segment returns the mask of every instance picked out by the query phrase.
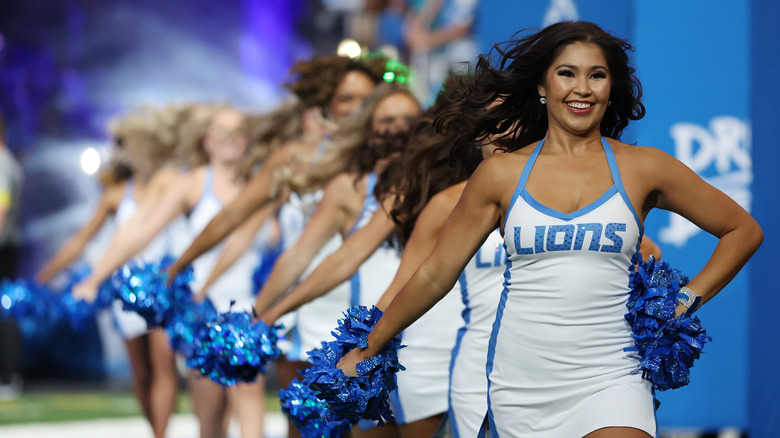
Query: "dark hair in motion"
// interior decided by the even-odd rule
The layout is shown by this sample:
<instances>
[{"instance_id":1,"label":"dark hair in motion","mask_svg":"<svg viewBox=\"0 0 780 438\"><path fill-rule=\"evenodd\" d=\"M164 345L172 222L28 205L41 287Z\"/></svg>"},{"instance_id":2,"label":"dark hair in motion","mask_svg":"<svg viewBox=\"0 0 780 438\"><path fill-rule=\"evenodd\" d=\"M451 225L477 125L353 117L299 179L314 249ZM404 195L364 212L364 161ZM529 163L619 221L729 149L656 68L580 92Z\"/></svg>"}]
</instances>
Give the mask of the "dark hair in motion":
<instances>
[{"instance_id":1,"label":"dark hair in motion","mask_svg":"<svg viewBox=\"0 0 780 438\"><path fill-rule=\"evenodd\" d=\"M315 57L309 60L297 62L291 69L292 81L285 86L296 95L306 109L317 105L325 109L333 96L340 82L346 74L352 71L359 71L365 74L376 84L380 82L384 73L387 60L383 58L379 58L368 60L357 60L346 57L332 55Z\"/></svg>"},{"instance_id":2,"label":"dark hair in motion","mask_svg":"<svg viewBox=\"0 0 780 438\"><path fill-rule=\"evenodd\" d=\"M394 199L390 214L397 227L396 236L400 245L405 245L409 238L420 213L433 196L445 189L468 179L482 160L482 150L473 143L461 141L456 143L452 134L437 133L432 122L438 114L458 106L460 101L460 90L455 85L462 83L461 78L452 78L447 81L435 104L424 113L420 121L410 133L408 152L391 162L380 176L374 194L381 204L390 197ZM456 129L452 133L460 133Z\"/></svg>"},{"instance_id":3,"label":"dark hair in motion","mask_svg":"<svg viewBox=\"0 0 780 438\"><path fill-rule=\"evenodd\" d=\"M495 45L488 55L480 55L476 68L475 79L463 83L462 104L443 113L436 121L437 129L448 131L456 124L463 140L482 141L489 135L502 133L506 150L511 152L543 138L548 128L546 107L540 103L537 86L544 83L546 73L553 61L567 45L577 42L591 43L600 47L607 61L611 79L611 102L601 122L601 135L618 139L630 120L640 120L645 114L645 108L641 102L642 88L633 68L629 64L627 52L633 50L632 46L624 40L614 37L593 23L582 21L571 21L557 23L517 40ZM504 101L487 111L488 106L500 97Z\"/></svg>"},{"instance_id":4,"label":"dark hair in motion","mask_svg":"<svg viewBox=\"0 0 780 438\"><path fill-rule=\"evenodd\" d=\"M343 122L338 131L334 134L332 142L318 164L302 175L294 175L289 179L289 184L293 191L300 193L314 191L324 186L333 178L340 173L347 172L354 174L356 182L365 175L372 172L378 160L387 157L390 153L404 150L391 147L399 144L391 136L389 145L382 144L384 140L382 133L373 132L372 123L375 111L384 100L391 96L400 94L408 97L417 103L416 99L406 85L394 83L382 83L373 90L363 103L360 111Z\"/></svg>"}]
</instances>

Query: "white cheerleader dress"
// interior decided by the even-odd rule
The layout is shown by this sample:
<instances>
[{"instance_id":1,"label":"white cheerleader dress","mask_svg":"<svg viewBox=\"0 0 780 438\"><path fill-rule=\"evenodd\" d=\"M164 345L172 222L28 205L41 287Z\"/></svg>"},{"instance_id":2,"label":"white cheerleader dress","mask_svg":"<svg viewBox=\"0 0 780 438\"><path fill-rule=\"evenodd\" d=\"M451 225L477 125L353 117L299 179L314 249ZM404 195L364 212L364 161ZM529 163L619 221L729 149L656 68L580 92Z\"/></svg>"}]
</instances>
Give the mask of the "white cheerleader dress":
<instances>
[{"instance_id":1,"label":"white cheerleader dress","mask_svg":"<svg viewBox=\"0 0 780 438\"><path fill-rule=\"evenodd\" d=\"M112 303L112 311L117 329L124 339L128 340L136 338L145 334L149 331L145 320L135 312L124 310L122 301L117 298ZM168 253L173 245L172 238L167 229L152 240L136 258L135 261L156 263L160 261L163 256ZM138 209L138 205L133 196L135 185L131 179L125 183L124 193L115 213L115 221L118 227L128 223L135 215Z\"/></svg>"},{"instance_id":2,"label":"white cheerleader dress","mask_svg":"<svg viewBox=\"0 0 780 438\"><path fill-rule=\"evenodd\" d=\"M400 264L400 253L386 241L361 265L358 271L350 280L351 292L350 306L362 305L370 308L377 303L392 282ZM367 179L365 200L361 211L355 224L348 234L350 235L367 224L378 210L379 205L373 193L378 176L374 173L370 173Z\"/></svg>"},{"instance_id":3,"label":"white cheerleader dress","mask_svg":"<svg viewBox=\"0 0 780 438\"><path fill-rule=\"evenodd\" d=\"M270 223L262 227L260 232L254 238L251 249L248 250L210 286L206 293L218 312L222 313L230 311L237 312L247 311L251 313L255 302L252 277L255 268L259 262L259 249L264 247L270 238ZM189 223L193 236L197 236L224 207L223 203L215 195L213 189L214 174L212 167L207 167L203 191L200 198L189 215ZM199 257L192 264L195 276L192 286L193 292L199 292L218 261L225 243L221 243Z\"/></svg>"},{"instance_id":4,"label":"white cheerleader dress","mask_svg":"<svg viewBox=\"0 0 780 438\"><path fill-rule=\"evenodd\" d=\"M624 318L629 290L629 269L637 254L642 232L642 224L625 191L611 145L603 138L602 143L614 185L590 205L571 213L558 212L536 201L524 187L544 142L538 144L524 168L507 212L504 235L507 254L505 281L490 339L486 369L489 383L489 417L492 437L581 437L600 428L615 426L635 428L656 436L656 424L651 386L636 370L639 363L637 353L625 350L634 346L629 325Z\"/></svg>"},{"instance_id":5,"label":"white cheerleader dress","mask_svg":"<svg viewBox=\"0 0 780 438\"><path fill-rule=\"evenodd\" d=\"M336 327L338 318L343 317L343 312L349 307L351 291L350 282L346 281L336 287L326 294L302 306L296 311L282 317L279 322L290 328L286 335L288 343L284 348L286 358L291 361L308 361L307 351L321 348L322 343L332 340L331 331ZM323 190L303 195L291 194L288 202L281 207L279 218L284 248L290 248L297 242L323 195ZM342 242L341 236L336 235L327 242L314 258L301 277L301 281L313 272L319 264L340 247Z\"/></svg>"},{"instance_id":6,"label":"white cheerleader dress","mask_svg":"<svg viewBox=\"0 0 780 438\"><path fill-rule=\"evenodd\" d=\"M464 325L458 331L450 368L449 409L448 416L453 438L475 438L484 436L482 428L487 416L487 378L485 372L490 335L503 285L506 257L503 238L498 230L494 230L467 265L459 280L461 299L464 307L462 315Z\"/></svg>"},{"instance_id":7,"label":"white cheerleader dress","mask_svg":"<svg viewBox=\"0 0 780 438\"><path fill-rule=\"evenodd\" d=\"M391 393L391 405L398 425L402 425L447 412L449 407L448 397L450 382L450 368L453 350L462 320L460 316L465 308L461 300L462 276L450 292L426 313L402 332L402 345L406 346L398 350L398 360L406 369L396 375L398 389Z\"/></svg>"}]
</instances>

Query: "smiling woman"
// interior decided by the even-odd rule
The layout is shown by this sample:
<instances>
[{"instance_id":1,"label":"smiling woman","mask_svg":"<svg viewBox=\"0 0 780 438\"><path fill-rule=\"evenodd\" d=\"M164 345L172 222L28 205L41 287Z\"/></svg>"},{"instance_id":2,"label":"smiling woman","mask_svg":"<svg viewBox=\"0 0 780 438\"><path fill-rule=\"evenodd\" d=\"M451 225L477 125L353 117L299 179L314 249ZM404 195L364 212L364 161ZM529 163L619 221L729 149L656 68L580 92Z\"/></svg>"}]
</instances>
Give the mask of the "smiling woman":
<instances>
[{"instance_id":1,"label":"smiling woman","mask_svg":"<svg viewBox=\"0 0 780 438\"><path fill-rule=\"evenodd\" d=\"M635 372L639 364L630 329L625 320L630 268L637 262L645 217L654 208L674 211L720 240L708 263L687 285L707 303L735 276L764 239L759 225L738 205L678 161L654 148L630 146L618 140L628 121L642 118L641 87L628 62L629 45L589 22L561 22L497 49L502 58L495 67L486 56L481 57L473 80L463 83L462 105L438 118L439 126L460 133L459 142L501 141L507 153L490 155L473 174L443 229L433 251L401 290L368 337L367 348L352 350L339 365L352 374L354 364L373 356L396 334L407 327L446 295L489 234L499 227L503 234L507 269L487 352L488 398L491 437L639 437L657 436L652 385ZM675 309L678 315L687 310L682 301Z\"/></svg>"}]
</instances>

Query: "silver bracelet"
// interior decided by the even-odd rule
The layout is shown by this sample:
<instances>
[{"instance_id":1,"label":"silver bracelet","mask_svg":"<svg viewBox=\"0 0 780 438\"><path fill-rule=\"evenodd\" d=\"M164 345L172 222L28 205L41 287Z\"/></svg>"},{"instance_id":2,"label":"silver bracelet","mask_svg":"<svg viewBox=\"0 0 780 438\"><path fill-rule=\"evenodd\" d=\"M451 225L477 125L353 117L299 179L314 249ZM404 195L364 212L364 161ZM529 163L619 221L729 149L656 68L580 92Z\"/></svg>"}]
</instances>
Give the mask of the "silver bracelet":
<instances>
[{"instance_id":1,"label":"silver bracelet","mask_svg":"<svg viewBox=\"0 0 780 438\"><path fill-rule=\"evenodd\" d=\"M697 311L701 304L701 297L699 296L689 288L686 286L682 286L677 293L678 301L690 310L688 311L691 313Z\"/></svg>"}]
</instances>

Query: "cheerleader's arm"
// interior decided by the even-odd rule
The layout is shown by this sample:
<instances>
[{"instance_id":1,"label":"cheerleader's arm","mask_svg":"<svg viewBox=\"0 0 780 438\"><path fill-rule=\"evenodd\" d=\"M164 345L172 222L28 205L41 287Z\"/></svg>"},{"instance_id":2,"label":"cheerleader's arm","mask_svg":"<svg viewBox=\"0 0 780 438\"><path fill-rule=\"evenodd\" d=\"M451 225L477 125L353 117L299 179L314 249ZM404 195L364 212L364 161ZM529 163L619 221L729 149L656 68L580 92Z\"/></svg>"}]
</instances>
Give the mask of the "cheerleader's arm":
<instances>
[{"instance_id":1,"label":"cheerleader's arm","mask_svg":"<svg viewBox=\"0 0 780 438\"><path fill-rule=\"evenodd\" d=\"M261 313L261 319L270 325L283 315L327 293L340 284L346 281L354 275L360 267L388 237L393 232L395 225L387 212L394 199L392 197L384 202L383 208L379 209L365 226L357 230L344 241L340 248L329 256L302 282L279 302L266 311Z\"/></svg>"},{"instance_id":2,"label":"cheerleader's arm","mask_svg":"<svg viewBox=\"0 0 780 438\"><path fill-rule=\"evenodd\" d=\"M504 157L494 155L483 161L468 182L463 193L441 232L435 246L430 254L392 301L379 321L368 336L368 345L365 349L356 348L345 355L337 365L348 375L356 376L355 367L357 363L375 356L394 337L422 316L451 290L468 262L484 242L489 234L498 227L502 213L502 193L507 179L501 176L512 171L500 162Z\"/></svg>"},{"instance_id":3,"label":"cheerleader's arm","mask_svg":"<svg viewBox=\"0 0 780 438\"><path fill-rule=\"evenodd\" d=\"M229 236L217 262L209 275L201 290L197 292L195 298L199 300L203 298L211 286L245 253L252 247L255 237L259 231L274 214L282 203L279 200L267 205L256 212L242 225Z\"/></svg>"},{"instance_id":4,"label":"cheerleader's arm","mask_svg":"<svg viewBox=\"0 0 780 438\"><path fill-rule=\"evenodd\" d=\"M191 187L198 187L197 183L193 183L193 171L189 174L179 176L179 180L162 196L154 209L142 209L126 224L119 229L115 235L109 248L102 258L93 268L92 274L73 288L73 293L75 297L91 301L95 298L99 285L117 269L141 251L175 218L187 212L190 205Z\"/></svg>"},{"instance_id":5,"label":"cheerleader's arm","mask_svg":"<svg viewBox=\"0 0 780 438\"><path fill-rule=\"evenodd\" d=\"M434 196L421 212L415 224L412 232L404 250L398 270L392 282L376 305L380 309L384 311L402 288L408 281L434 248L439 235L447 220L458 201L465 185L465 181L449 188Z\"/></svg>"},{"instance_id":6,"label":"cheerleader's arm","mask_svg":"<svg viewBox=\"0 0 780 438\"><path fill-rule=\"evenodd\" d=\"M85 224L62 245L57 252L40 270L36 275L36 283L45 284L55 275L63 269L73 263L82 253L88 243L100 229L108 218L115 213L124 193L126 181L108 187L104 192L95 211L89 221Z\"/></svg>"}]
</instances>

